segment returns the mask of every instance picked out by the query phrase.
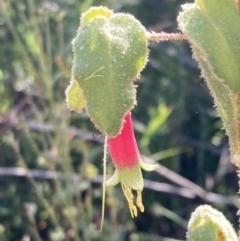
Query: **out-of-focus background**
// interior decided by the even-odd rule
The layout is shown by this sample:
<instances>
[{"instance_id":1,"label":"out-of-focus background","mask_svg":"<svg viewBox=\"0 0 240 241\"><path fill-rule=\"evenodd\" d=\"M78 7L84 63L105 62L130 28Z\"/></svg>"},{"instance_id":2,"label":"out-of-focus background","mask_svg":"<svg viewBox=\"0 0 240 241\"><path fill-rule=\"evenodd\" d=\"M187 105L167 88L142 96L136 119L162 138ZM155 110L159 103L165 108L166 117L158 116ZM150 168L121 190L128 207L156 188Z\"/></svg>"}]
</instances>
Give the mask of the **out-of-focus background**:
<instances>
[{"instance_id":1,"label":"out-of-focus background","mask_svg":"<svg viewBox=\"0 0 240 241\"><path fill-rule=\"evenodd\" d=\"M198 205L206 203L222 211L237 229L237 175L234 167L230 162L228 147L228 140L221 129L222 125L213 106L213 101L205 84L196 63L192 59L188 43L181 41L150 43L150 52L149 61L138 82L138 104L133 111L135 133L143 159L147 161L157 161L160 165L156 171L149 173L143 172L145 183L143 194L145 212L132 219L125 199L120 186L107 189L105 222L102 232L99 232L101 213L103 138L90 122L86 114L70 113L66 106L64 92L70 80L72 57L71 41L75 37L79 24L80 15L90 7L104 5L117 12L131 13L150 31L178 32L176 19L184 0L0 0L0 241L108 241L112 240L127 241L170 241L185 240L187 222L191 213ZM107 167L108 174L112 174L113 168L110 161Z\"/></svg>"}]
</instances>

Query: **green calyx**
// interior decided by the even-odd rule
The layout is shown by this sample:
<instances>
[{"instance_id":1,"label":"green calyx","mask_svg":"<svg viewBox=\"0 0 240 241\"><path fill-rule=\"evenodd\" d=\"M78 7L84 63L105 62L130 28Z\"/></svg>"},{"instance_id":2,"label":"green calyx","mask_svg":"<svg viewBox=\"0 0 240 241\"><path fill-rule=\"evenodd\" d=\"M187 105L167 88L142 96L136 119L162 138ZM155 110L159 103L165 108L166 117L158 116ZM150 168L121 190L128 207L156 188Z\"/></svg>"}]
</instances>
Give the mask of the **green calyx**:
<instances>
[{"instance_id":1,"label":"green calyx","mask_svg":"<svg viewBox=\"0 0 240 241\"><path fill-rule=\"evenodd\" d=\"M120 170L116 169L113 175L105 184L107 186L114 186L118 184L120 182L122 182L131 189L138 191L142 191L143 189L143 179L140 167L141 166L137 165L132 168L128 168Z\"/></svg>"},{"instance_id":2,"label":"green calyx","mask_svg":"<svg viewBox=\"0 0 240 241\"><path fill-rule=\"evenodd\" d=\"M192 213L192 215L188 225L188 229L187 240L190 241L235 241L239 240L232 226L222 213L208 205L203 205L199 207Z\"/></svg>"},{"instance_id":3,"label":"green calyx","mask_svg":"<svg viewBox=\"0 0 240 241\"><path fill-rule=\"evenodd\" d=\"M72 76L78 83L86 102L85 108L96 127L104 134L108 136L116 136L120 131L122 127L123 118L126 112L132 109L136 102L136 88L132 81L137 77L147 62L148 53L146 31L142 25L133 16L126 14L114 14L106 8L101 7L91 8L81 16L81 24L76 37L72 42L74 55L72 71ZM73 99L73 92L67 91L67 99ZM73 110L80 108L74 107ZM83 103L83 99L79 102Z\"/></svg>"},{"instance_id":4,"label":"green calyx","mask_svg":"<svg viewBox=\"0 0 240 241\"><path fill-rule=\"evenodd\" d=\"M156 164L148 164L141 161L139 163L131 168L129 168L115 169L115 171L113 175L105 184L107 186L114 186L118 184L120 182L122 182L131 189L135 190L136 191L142 191L143 187L143 179L141 171L141 168L146 171L153 171L159 166Z\"/></svg>"},{"instance_id":5,"label":"green calyx","mask_svg":"<svg viewBox=\"0 0 240 241\"><path fill-rule=\"evenodd\" d=\"M213 96L219 113L222 119L228 136L229 136L232 158L233 163L240 167L240 81L240 14L238 13L235 0L196 0L194 4L187 4L183 5L183 9L178 18L179 26L182 31L187 37L191 45L193 53L193 57L197 60L201 69L202 76L205 78Z\"/></svg>"},{"instance_id":6,"label":"green calyx","mask_svg":"<svg viewBox=\"0 0 240 241\"><path fill-rule=\"evenodd\" d=\"M155 170L158 166L158 165L147 164L140 161L138 164L130 168L128 167L129 168L116 169L113 175L105 184L107 186L114 186L118 184L120 181L122 188L123 192L128 202L129 207L132 218L137 216L137 207L139 208L141 212L144 212L144 207L142 203L142 195L141 193L143 189L143 179L141 171L141 167L142 168L147 171L151 171ZM132 192L134 189L137 193L136 201L134 200L134 196ZM135 205L136 202L136 207Z\"/></svg>"}]
</instances>

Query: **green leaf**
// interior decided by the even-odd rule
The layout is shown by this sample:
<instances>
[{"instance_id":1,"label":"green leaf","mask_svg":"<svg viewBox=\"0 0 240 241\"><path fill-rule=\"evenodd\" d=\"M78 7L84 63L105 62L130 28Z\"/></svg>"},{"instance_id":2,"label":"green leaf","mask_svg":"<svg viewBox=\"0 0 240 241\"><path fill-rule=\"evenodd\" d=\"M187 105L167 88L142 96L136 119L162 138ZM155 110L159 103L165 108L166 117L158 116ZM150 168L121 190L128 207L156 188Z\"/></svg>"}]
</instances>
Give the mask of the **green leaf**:
<instances>
[{"instance_id":1,"label":"green leaf","mask_svg":"<svg viewBox=\"0 0 240 241\"><path fill-rule=\"evenodd\" d=\"M237 11L236 5L233 0L197 0L195 4L187 4L183 6L183 12L180 13L178 20L180 28L187 37L190 42L193 52L193 56L198 62L203 76L207 82L215 101L219 114L223 120L224 126L229 137L232 157L232 161L238 166L240 166L240 93L240 19L240 15Z\"/></svg>"},{"instance_id":2,"label":"green leaf","mask_svg":"<svg viewBox=\"0 0 240 241\"><path fill-rule=\"evenodd\" d=\"M143 136L141 140L141 145L144 146L148 146L151 139L156 133L159 130L163 127L171 113L172 113L172 109L167 106L164 102L165 101L161 101L158 107L159 108L154 108L150 109L150 120L145 131Z\"/></svg>"},{"instance_id":3,"label":"green leaf","mask_svg":"<svg viewBox=\"0 0 240 241\"><path fill-rule=\"evenodd\" d=\"M135 87L132 82L139 74L147 62L147 58L148 54L146 32L143 26L133 16L126 14L114 14L106 8L101 7L99 8L91 8L88 12L83 15L80 28L76 37L73 41L73 46L74 58L72 72L73 78L77 80L87 102L86 109L91 119L99 130L103 133L109 136L116 136L121 130L124 116L126 112L132 109L136 102L135 98Z\"/></svg>"},{"instance_id":4,"label":"green leaf","mask_svg":"<svg viewBox=\"0 0 240 241\"><path fill-rule=\"evenodd\" d=\"M189 4L185 5L184 10L178 17L180 28L189 39L194 46L200 49L218 77L232 90L236 92L240 91L240 47L240 15L237 11L236 6L233 0L198 0L196 4Z\"/></svg>"},{"instance_id":5,"label":"green leaf","mask_svg":"<svg viewBox=\"0 0 240 241\"><path fill-rule=\"evenodd\" d=\"M188 225L188 229L187 240L190 241L235 241L239 240L232 226L222 213L208 205L202 205L197 208L192 214Z\"/></svg>"}]
</instances>

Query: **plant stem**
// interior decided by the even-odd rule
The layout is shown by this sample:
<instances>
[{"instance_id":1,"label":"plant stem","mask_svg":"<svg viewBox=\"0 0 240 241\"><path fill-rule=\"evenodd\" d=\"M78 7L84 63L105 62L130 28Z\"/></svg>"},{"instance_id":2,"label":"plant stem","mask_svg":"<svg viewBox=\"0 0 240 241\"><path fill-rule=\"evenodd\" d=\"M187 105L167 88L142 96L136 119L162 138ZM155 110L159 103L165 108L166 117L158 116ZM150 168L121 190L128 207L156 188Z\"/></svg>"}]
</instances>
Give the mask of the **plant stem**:
<instances>
[{"instance_id":1,"label":"plant stem","mask_svg":"<svg viewBox=\"0 0 240 241\"><path fill-rule=\"evenodd\" d=\"M187 39L186 36L180 33L170 33L162 32L158 33L154 32L147 32L147 36L148 40L159 42L161 41L178 40L185 40Z\"/></svg>"}]
</instances>

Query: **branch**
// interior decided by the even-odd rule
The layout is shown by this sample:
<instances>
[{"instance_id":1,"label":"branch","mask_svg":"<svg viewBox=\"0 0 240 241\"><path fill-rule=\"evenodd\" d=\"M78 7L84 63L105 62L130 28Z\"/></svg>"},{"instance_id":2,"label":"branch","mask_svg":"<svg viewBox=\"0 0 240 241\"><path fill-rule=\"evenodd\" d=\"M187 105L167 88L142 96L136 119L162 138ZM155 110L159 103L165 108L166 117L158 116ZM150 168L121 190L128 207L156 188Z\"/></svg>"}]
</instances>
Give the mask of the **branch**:
<instances>
[{"instance_id":1,"label":"branch","mask_svg":"<svg viewBox=\"0 0 240 241\"><path fill-rule=\"evenodd\" d=\"M205 201L213 203L224 204L235 205L238 201L238 196L224 196L206 191L202 189L205 195L201 195L198 193L196 193L196 190L192 190L188 188L175 186L170 184L157 182L148 180L144 180L144 184L145 188L153 191L167 193L181 196L189 199L193 199L199 196ZM26 177L30 175L31 177L36 178L49 180L54 179L64 180L66 178L64 174L60 172L45 171L39 170L27 170L23 168L16 167L10 168L4 167L0 167L0 176L9 176ZM76 173L72 173L69 177L71 181L81 181L82 177ZM91 182L96 183L102 183L103 178L101 174L91 179ZM173 177L172 174L169 178ZM195 183L194 185L198 187ZM165 174L169 174L168 172Z\"/></svg>"},{"instance_id":2,"label":"branch","mask_svg":"<svg viewBox=\"0 0 240 241\"><path fill-rule=\"evenodd\" d=\"M67 132L73 136L74 136L78 137L86 141L94 141L102 144L104 143L104 139L103 136L99 137L100 138L95 138L91 132L83 130L78 128L72 127L70 127ZM26 126L32 131L45 132L49 133L53 133L55 132L55 128L52 124L48 123L41 123L33 121L30 121L26 123Z\"/></svg>"},{"instance_id":3,"label":"branch","mask_svg":"<svg viewBox=\"0 0 240 241\"><path fill-rule=\"evenodd\" d=\"M219 203L223 202L229 204L233 204L235 205L238 201L237 196L233 196L227 197L217 194L205 191L203 188L183 177L167 168L160 164L157 164L160 166L154 171L157 173L175 183L190 191L197 196L206 201L215 203ZM147 163L155 163L153 160L145 156L142 156L143 161Z\"/></svg>"}]
</instances>

